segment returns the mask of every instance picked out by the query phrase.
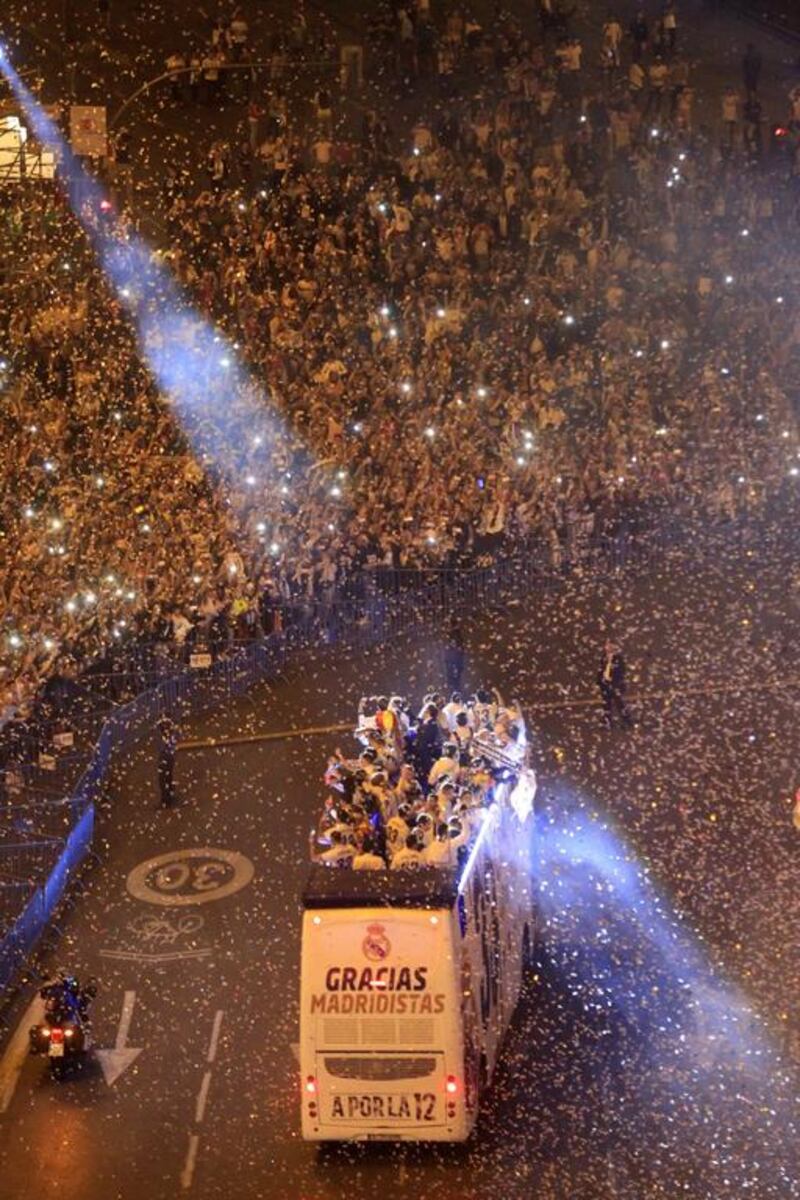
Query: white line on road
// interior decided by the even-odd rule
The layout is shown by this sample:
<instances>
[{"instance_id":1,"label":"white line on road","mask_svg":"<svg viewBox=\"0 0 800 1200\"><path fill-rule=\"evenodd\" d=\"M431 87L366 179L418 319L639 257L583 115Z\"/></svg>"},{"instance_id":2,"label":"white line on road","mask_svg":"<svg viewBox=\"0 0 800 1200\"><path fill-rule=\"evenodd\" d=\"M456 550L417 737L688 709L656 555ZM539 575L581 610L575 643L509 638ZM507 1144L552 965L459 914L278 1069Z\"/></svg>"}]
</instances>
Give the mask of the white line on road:
<instances>
[{"instance_id":1,"label":"white line on road","mask_svg":"<svg viewBox=\"0 0 800 1200\"><path fill-rule=\"evenodd\" d=\"M135 1002L136 995L135 991L127 990L124 994L123 1006L117 1033L115 1048L119 1050L125 1047L129 1034Z\"/></svg>"},{"instance_id":2,"label":"white line on road","mask_svg":"<svg viewBox=\"0 0 800 1200\"><path fill-rule=\"evenodd\" d=\"M199 1143L199 1135L193 1133L189 1135L189 1142L186 1159L183 1170L181 1174L181 1185L184 1190L188 1190L191 1185L195 1168Z\"/></svg>"},{"instance_id":3,"label":"white line on road","mask_svg":"<svg viewBox=\"0 0 800 1200\"><path fill-rule=\"evenodd\" d=\"M207 1063L213 1063L215 1059L217 1051L221 1025L223 1017L223 1010L217 1010L215 1014L210 1041L207 1054Z\"/></svg>"},{"instance_id":4,"label":"white line on road","mask_svg":"<svg viewBox=\"0 0 800 1200\"><path fill-rule=\"evenodd\" d=\"M25 1061L29 1052L29 1030L32 1025L38 1024L43 1020L46 1002L37 995L30 1003L12 1037L0 1062L0 1114L6 1112L10 1105Z\"/></svg>"},{"instance_id":5,"label":"white line on road","mask_svg":"<svg viewBox=\"0 0 800 1200\"><path fill-rule=\"evenodd\" d=\"M199 1133L190 1133L186 1159L180 1179L181 1186L185 1191L191 1187L198 1153L200 1137ZM204 1071L196 1101L194 1120L195 1125L199 1126L204 1120L212 1076L211 1069ZM206 1058L208 1065L215 1061L218 1049L221 1026L224 1014L224 1010L216 1010L214 1017Z\"/></svg>"},{"instance_id":6,"label":"white line on road","mask_svg":"<svg viewBox=\"0 0 800 1200\"><path fill-rule=\"evenodd\" d=\"M182 961L205 958L211 955L212 947L186 951L180 951L158 954L152 954L121 950L107 949L100 949L100 957L147 963L163 963L173 961Z\"/></svg>"},{"instance_id":7,"label":"white line on road","mask_svg":"<svg viewBox=\"0 0 800 1200\"><path fill-rule=\"evenodd\" d=\"M211 1080L212 1072L208 1069L204 1074L196 1101L195 1118L195 1123L199 1125L202 1123L206 1107Z\"/></svg>"}]
</instances>

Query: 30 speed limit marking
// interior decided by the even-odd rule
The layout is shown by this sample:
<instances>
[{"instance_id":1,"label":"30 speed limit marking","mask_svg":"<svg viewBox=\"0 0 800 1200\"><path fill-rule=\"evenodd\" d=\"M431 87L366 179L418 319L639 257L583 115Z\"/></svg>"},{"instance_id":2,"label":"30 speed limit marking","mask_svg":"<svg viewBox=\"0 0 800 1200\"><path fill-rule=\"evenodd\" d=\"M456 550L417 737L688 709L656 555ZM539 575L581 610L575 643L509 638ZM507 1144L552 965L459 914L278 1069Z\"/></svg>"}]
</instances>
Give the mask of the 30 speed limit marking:
<instances>
[{"instance_id":1,"label":"30 speed limit marking","mask_svg":"<svg viewBox=\"0 0 800 1200\"><path fill-rule=\"evenodd\" d=\"M153 904L168 906L189 906L225 898L247 886L253 878L254 868L252 862L240 852L213 848L191 848L167 852L142 862L129 873L126 883L128 892L135 898Z\"/></svg>"}]
</instances>

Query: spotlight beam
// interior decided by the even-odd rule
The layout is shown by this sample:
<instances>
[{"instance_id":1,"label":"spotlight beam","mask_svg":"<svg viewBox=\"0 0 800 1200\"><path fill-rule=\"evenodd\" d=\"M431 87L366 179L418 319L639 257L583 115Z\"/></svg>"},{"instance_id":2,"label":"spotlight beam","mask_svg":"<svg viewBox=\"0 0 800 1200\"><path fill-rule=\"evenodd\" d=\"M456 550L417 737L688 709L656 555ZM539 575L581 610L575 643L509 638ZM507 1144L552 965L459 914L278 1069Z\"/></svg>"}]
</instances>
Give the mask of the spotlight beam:
<instances>
[{"instance_id":1,"label":"spotlight beam","mask_svg":"<svg viewBox=\"0 0 800 1200\"><path fill-rule=\"evenodd\" d=\"M53 122L27 88L11 62L7 48L0 44L0 68L40 142L53 150L72 210L82 225L120 304L133 320L142 357L149 366L161 391L167 396L203 468L222 475L235 497L246 461L251 478L262 482L271 475L270 452L287 433L278 414L271 409L262 391L252 382L229 340L193 309L169 270L155 258L148 244L125 228L112 209L102 188L91 178ZM261 446L261 470L253 465L252 446ZM250 502L242 500L241 507L246 510Z\"/></svg>"}]
</instances>

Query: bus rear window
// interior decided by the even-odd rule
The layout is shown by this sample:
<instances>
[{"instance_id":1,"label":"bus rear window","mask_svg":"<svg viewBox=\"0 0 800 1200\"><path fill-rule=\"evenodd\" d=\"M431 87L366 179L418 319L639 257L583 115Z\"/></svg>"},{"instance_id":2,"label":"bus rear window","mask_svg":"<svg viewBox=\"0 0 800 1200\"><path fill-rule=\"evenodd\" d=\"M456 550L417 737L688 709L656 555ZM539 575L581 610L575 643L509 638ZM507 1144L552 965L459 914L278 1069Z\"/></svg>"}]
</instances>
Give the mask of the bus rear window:
<instances>
[{"instance_id":1,"label":"bus rear window","mask_svg":"<svg viewBox=\"0 0 800 1200\"><path fill-rule=\"evenodd\" d=\"M329 1076L345 1079L353 1079L371 1081L392 1081L423 1078L433 1074L436 1068L436 1059L432 1057L414 1057L410 1056L398 1057L324 1057L325 1070Z\"/></svg>"}]
</instances>

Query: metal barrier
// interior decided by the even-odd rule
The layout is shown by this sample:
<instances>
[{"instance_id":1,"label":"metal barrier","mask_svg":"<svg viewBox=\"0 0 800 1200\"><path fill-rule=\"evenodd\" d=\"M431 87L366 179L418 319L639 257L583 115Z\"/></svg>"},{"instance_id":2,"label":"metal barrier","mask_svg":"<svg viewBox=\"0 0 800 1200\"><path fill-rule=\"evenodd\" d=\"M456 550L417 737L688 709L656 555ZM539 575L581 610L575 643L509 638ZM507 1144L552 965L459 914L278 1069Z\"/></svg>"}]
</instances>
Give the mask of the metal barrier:
<instances>
[{"instance_id":1,"label":"metal barrier","mask_svg":"<svg viewBox=\"0 0 800 1200\"><path fill-rule=\"evenodd\" d=\"M243 694L262 678L281 679L303 648L331 645L361 649L469 611L475 611L560 584L578 574L614 573L662 559L680 546L686 555L711 556L723 545L745 555L755 553L753 547L777 545L775 528L743 523L709 528L701 546L676 519L667 524L645 533L566 538L555 554L541 542L513 543L505 553L501 545L488 565L467 569L446 566L415 569L376 567L348 578L339 590L297 603L280 605L283 631L238 644L231 640L210 667L192 669L186 665L186 648L141 643L131 647L124 668L104 673L95 663L69 691L76 703L68 722L77 732L78 747L46 756L55 760L42 766L42 749L51 750L52 729L64 724L64 712L46 718L49 723L29 735L26 744L34 761L13 762L5 781L5 803L0 812L7 829L0 828L0 994L26 962L92 844L95 810L112 756L151 729L164 712L185 717Z\"/></svg>"}]
</instances>

